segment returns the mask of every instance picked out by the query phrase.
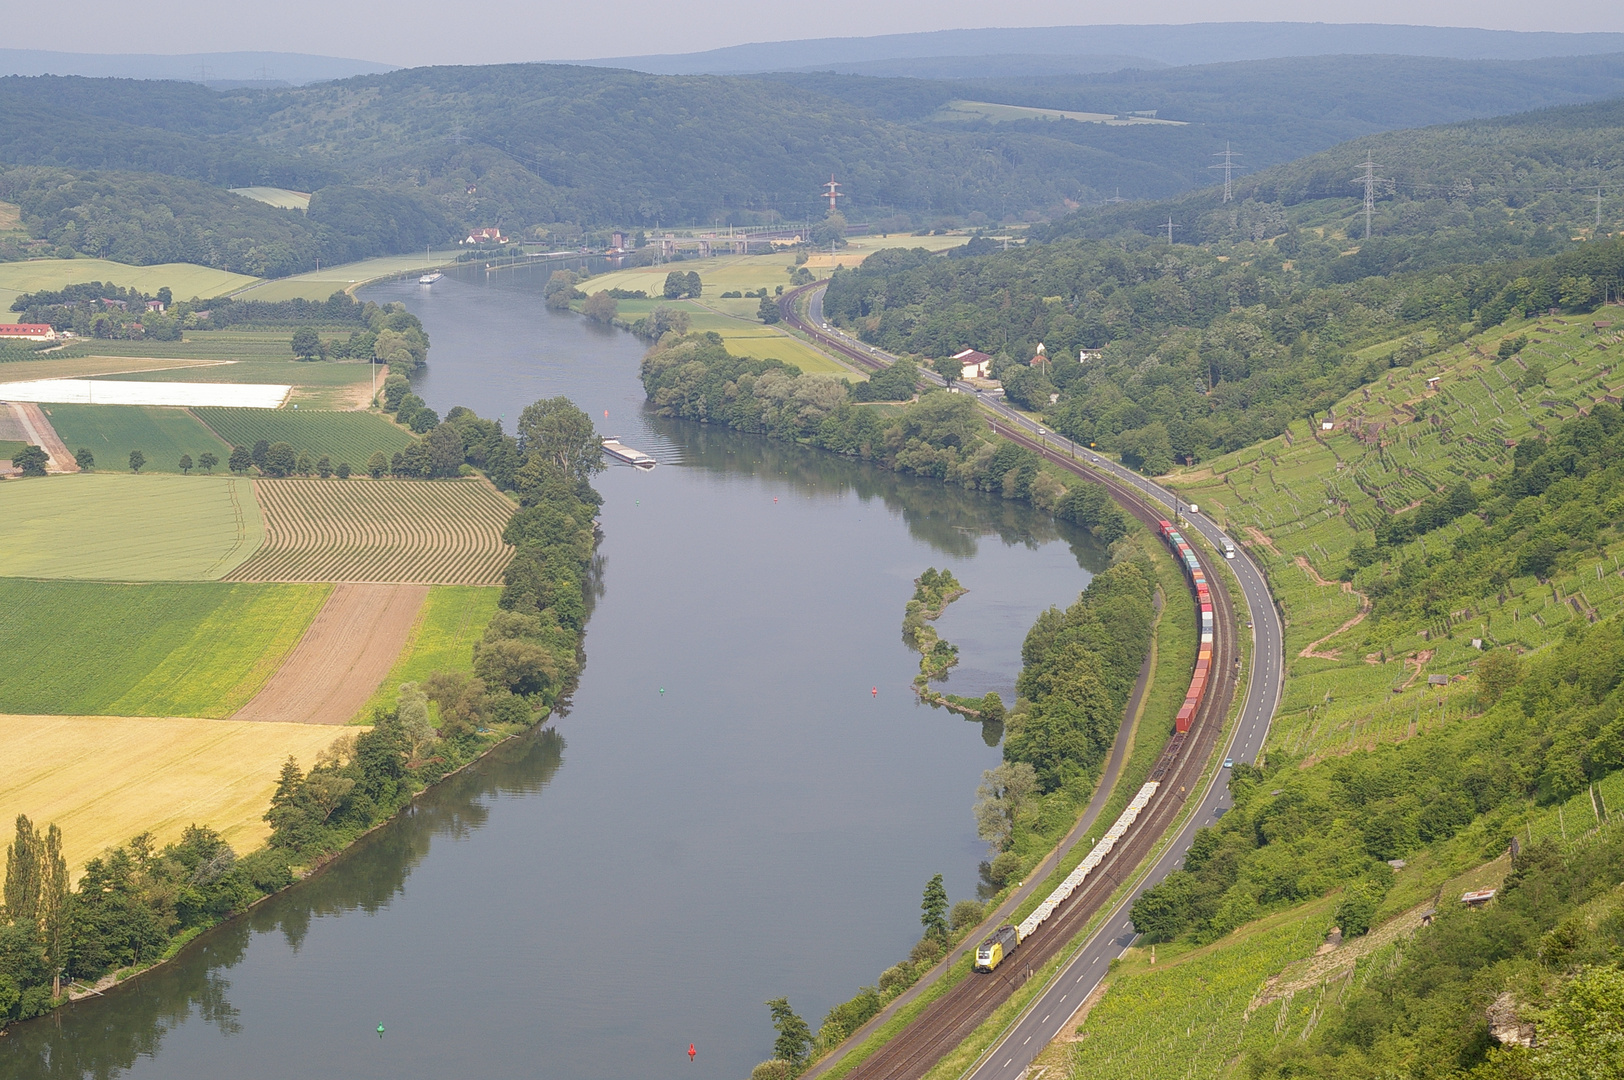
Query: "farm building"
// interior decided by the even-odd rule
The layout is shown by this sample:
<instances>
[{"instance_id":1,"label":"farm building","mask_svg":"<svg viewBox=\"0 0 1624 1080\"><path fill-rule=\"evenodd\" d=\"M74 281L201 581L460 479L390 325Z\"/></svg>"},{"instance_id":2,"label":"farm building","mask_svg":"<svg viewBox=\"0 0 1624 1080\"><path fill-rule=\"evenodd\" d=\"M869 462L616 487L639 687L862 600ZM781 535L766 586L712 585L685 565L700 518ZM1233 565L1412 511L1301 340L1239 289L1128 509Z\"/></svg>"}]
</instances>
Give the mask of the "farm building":
<instances>
[{"instance_id":1,"label":"farm building","mask_svg":"<svg viewBox=\"0 0 1624 1080\"><path fill-rule=\"evenodd\" d=\"M501 243L507 242L502 236L499 228L489 227L471 230L467 237L462 243L466 244Z\"/></svg>"},{"instance_id":2,"label":"farm building","mask_svg":"<svg viewBox=\"0 0 1624 1080\"><path fill-rule=\"evenodd\" d=\"M0 324L0 341L13 340L48 341L57 340L58 334L50 324L17 323L15 324Z\"/></svg>"}]
</instances>

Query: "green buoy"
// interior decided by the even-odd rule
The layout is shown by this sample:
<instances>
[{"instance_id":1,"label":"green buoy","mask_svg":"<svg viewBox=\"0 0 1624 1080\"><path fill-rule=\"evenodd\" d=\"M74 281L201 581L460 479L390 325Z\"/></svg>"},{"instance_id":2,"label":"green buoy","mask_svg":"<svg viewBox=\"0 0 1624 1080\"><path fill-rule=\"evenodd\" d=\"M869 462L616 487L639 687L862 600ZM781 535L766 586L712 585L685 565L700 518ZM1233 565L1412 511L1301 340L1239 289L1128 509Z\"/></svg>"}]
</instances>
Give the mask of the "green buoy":
<instances>
[{"instance_id":1,"label":"green buoy","mask_svg":"<svg viewBox=\"0 0 1624 1080\"><path fill-rule=\"evenodd\" d=\"M378 1024L377 1031L381 1038L385 1031L385 1026L382 1024Z\"/></svg>"}]
</instances>

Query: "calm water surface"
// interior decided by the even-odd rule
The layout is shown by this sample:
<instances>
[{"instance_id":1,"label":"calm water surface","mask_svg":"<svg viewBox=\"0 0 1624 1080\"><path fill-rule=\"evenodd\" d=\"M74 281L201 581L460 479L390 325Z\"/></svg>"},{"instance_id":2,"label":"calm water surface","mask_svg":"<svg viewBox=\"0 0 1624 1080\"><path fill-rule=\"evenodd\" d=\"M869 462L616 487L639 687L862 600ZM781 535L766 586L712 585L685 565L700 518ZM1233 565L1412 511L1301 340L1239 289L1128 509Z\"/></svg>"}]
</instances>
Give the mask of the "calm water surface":
<instances>
[{"instance_id":1,"label":"calm water surface","mask_svg":"<svg viewBox=\"0 0 1624 1080\"><path fill-rule=\"evenodd\" d=\"M1081 534L1022 508L828 455L648 415L636 373L643 346L630 336L542 308L544 269L494 275L463 271L428 290L404 281L367 289L368 299L406 301L433 336L433 364L417 389L441 413L456 403L511 423L526 402L564 393L593 415L601 430L660 457L651 474L619 466L603 474L601 585L586 637L587 664L570 712L441 786L331 869L200 940L176 962L115 992L14 1030L0 1048L6 1076L192 1078L634 1078L739 1079L772 1048L764 1000L783 994L816 1027L825 1010L903 956L917 937L920 889L938 871L955 899L973 895L983 851L969 810L980 771L997 763L996 731L915 704L908 687L918 659L901 644L899 623L915 577L928 565L949 566L970 590L938 624L963 657L947 688L972 695L996 688L1011 701L1022 635L1041 608L1073 599L1102 557Z\"/></svg>"}]
</instances>

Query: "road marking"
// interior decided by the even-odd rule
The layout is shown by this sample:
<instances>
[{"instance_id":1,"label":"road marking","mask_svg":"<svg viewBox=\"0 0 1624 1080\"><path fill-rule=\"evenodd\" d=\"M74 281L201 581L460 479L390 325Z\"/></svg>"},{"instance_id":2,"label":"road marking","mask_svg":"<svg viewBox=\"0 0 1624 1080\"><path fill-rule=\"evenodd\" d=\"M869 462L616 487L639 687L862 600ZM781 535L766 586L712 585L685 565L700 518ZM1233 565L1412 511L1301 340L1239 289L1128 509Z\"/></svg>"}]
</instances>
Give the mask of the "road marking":
<instances>
[{"instance_id":1,"label":"road marking","mask_svg":"<svg viewBox=\"0 0 1624 1080\"><path fill-rule=\"evenodd\" d=\"M1023 1042L1023 1046L1030 1042L1032 1036L1029 1035Z\"/></svg>"},{"instance_id":2,"label":"road marking","mask_svg":"<svg viewBox=\"0 0 1624 1080\"><path fill-rule=\"evenodd\" d=\"M1040 1023L1046 1023L1049 1018L1049 1014L1046 1014L1040 1021Z\"/></svg>"}]
</instances>

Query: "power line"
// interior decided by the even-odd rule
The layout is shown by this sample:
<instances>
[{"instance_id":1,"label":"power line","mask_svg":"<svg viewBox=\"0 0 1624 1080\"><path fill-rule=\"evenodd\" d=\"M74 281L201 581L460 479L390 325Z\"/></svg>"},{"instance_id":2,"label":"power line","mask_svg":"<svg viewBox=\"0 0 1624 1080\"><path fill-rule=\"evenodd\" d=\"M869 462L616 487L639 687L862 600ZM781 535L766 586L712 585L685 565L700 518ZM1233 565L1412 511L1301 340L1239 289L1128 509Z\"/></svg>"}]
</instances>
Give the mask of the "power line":
<instances>
[{"instance_id":1,"label":"power line","mask_svg":"<svg viewBox=\"0 0 1624 1080\"><path fill-rule=\"evenodd\" d=\"M1362 177L1356 177L1355 182L1362 182L1364 187L1363 212L1365 221L1364 230L1364 239L1369 239L1371 232L1371 224L1375 199L1375 190L1378 179L1375 174L1376 166L1367 153L1366 161L1358 167L1364 171Z\"/></svg>"},{"instance_id":2,"label":"power line","mask_svg":"<svg viewBox=\"0 0 1624 1080\"><path fill-rule=\"evenodd\" d=\"M1171 215L1167 222L1161 228L1165 229L1167 233L1168 244L1171 246L1173 243L1173 230L1183 226L1175 225Z\"/></svg>"},{"instance_id":3,"label":"power line","mask_svg":"<svg viewBox=\"0 0 1624 1080\"><path fill-rule=\"evenodd\" d=\"M1233 199L1232 178L1234 170L1241 167L1234 163L1232 159L1241 155L1237 152L1232 151L1227 141L1225 151L1211 155L1223 159L1221 163L1208 166L1209 169L1222 171L1224 175L1224 185L1223 202L1227 203Z\"/></svg>"}]
</instances>

